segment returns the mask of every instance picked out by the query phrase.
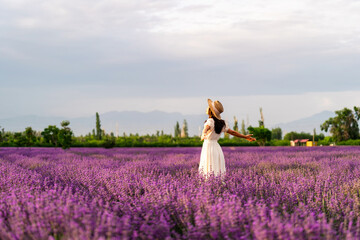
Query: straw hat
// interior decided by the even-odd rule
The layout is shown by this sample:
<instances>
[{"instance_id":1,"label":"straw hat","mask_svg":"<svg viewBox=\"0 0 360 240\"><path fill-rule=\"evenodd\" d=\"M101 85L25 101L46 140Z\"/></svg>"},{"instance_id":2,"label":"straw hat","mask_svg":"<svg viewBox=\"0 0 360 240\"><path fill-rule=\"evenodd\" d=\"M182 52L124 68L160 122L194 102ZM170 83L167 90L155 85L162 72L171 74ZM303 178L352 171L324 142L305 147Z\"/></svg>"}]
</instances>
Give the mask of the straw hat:
<instances>
[{"instance_id":1,"label":"straw hat","mask_svg":"<svg viewBox=\"0 0 360 240\"><path fill-rule=\"evenodd\" d=\"M221 119L220 113L221 114L224 110L224 109L222 105L219 101L214 101L214 102L210 99L208 99L208 103L209 107L214 115L217 119Z\"/></svg>"}]
</instances>

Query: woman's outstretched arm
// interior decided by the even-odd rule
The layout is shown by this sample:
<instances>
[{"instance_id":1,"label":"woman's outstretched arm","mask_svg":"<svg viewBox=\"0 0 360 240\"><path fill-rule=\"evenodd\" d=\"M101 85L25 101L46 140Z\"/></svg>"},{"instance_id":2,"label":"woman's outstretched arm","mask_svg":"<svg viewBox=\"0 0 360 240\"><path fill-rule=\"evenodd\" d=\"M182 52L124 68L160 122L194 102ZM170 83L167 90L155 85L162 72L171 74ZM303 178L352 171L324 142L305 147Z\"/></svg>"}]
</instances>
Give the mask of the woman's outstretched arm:
<instances>
[{"instance_id":1,"label":"woman's outstretched arm","mask_svg":"<svg viewBox=\"0 0 360 240\"><path fill-rule=\"evenodd\" d=\"M240 134L240 133L230 129L226 132L229 133L229 134L234 136L236 137L243 138L251 142L254 141L256 141L256 139L252 137L251 138L252 134L246 135Z\"/></svg>"}]
</instances>

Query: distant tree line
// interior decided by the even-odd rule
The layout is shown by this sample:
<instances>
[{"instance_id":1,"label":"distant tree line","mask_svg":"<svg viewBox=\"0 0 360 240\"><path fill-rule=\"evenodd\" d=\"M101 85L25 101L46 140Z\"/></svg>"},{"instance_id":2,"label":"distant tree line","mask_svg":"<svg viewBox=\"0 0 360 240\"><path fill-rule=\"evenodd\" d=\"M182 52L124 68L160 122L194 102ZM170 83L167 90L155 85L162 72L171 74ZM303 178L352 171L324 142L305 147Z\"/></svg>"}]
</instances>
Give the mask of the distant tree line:
<instances>
[{"instance_id":1,"label":"distant tree line","mask_svg":"<svg viewBox=\"0 0 360 240\"><path fill-rule=\"evenodd\" d=\"M119 147L160 147L183 146L201 146L200 136L189 137L187 120L183 120L182 127L177 121L174 127L174 135L166 134L162 131L158 131L154 134L149 134L145 135L133 134L119 136L115 136L113 132L107 134L101 127L100 115L96 112L95 119L95 128L88 134L75 137L71 129L69 121L62 121L59 128L55 125L50 125L42 131L35 131L30 127L26 127L24 132L9 132L0 126L0 146L21 147L61 147L65 149L72 147L102 147L106 148ZM222 146L286 146L290 145L290 140L301 139L317 140L319 145L328 145L335 142L339 145L360 145L360 138L358 122L360 118L360 107L354 107L353 110L346 108L335 112L336 116L325 121L321 126L321 130L328 131L333 135L325 137L323 133L316 134L315 129L313 133L297 132L289 132L283 137L282 129L278 127L271 129L266 128L261 108L261 119L258 127L248 126L247 128L243 119L239 130L239 122L235 116L234 121L233 129L245 135L252 134L258 140L255 142L249 142L243 139L230 137L228 133L218 141Z\"/></svg>"},{"instance_id":2,"label":"distant tree line","mask_svg":"<svg viewBox=\"0 0 360 240\"><path fill-rule=\"evenodd\" d=\"M43 146L48 147L62 147L63 149L67 149L71 147L73 140L73 133L69 126L70 122L66 120L60 123L61 127L60 129L55 125L50 125L42 131L35 131L30 127L26 127L25 132L7 132L2 128L0 136L0 146L21 147Z\"/></svg>"}]
</instances>

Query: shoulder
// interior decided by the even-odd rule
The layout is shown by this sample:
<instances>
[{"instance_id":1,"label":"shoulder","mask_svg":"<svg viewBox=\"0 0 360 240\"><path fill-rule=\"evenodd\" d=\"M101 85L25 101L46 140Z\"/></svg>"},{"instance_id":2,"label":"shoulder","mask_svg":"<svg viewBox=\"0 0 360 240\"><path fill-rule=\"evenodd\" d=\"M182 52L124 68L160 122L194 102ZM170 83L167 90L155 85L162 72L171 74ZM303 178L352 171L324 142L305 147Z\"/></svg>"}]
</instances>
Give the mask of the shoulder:
<instances>
[{"instance_id":1,"label":"shoulder","mask_svg":"<svg viewBox=\"0 0 360 240\"><path fill-rule=\"evenodd\" d=\"M209 125L207 126L213 127L214 125L214 119L210 118L206 120L204 125Z\"/></svg>"},{"instance_id":2,"label":"shoulder","mask_svg":"<svg viewBox=\"0 0 360 240\"><path fill-rule=\"evenodd\" d=\"M205 121L208 122L212 122L213 124L214 120L213 118L209 118Z\"/></svg>"}]
</instances>

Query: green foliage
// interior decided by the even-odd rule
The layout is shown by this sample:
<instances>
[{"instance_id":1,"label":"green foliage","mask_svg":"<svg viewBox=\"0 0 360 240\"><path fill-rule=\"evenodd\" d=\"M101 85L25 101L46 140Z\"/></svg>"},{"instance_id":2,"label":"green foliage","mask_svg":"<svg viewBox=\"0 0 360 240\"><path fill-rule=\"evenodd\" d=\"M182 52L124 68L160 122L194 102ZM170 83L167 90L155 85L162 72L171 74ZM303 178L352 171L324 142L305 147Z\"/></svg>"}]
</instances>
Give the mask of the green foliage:
<instances>
[{"instance_id":1,"label":"green foliage","mask_svg":"<svg viewBox=\"0 0 360 240\"><path fill-rule=\"evenodd\" d=\"M318 146L328 146L335 143L333 137L331 136L327 136L322 139L318 140Z\"/></svg>"},{"instance_id":2,"label":"green foliage","mask_svg":"<svg viewBox=\"0 0 360 240\"><path fill-rule=\"evenodd\" d=\"M300 133L292 131L292 132L287 133L284 137L284 140L291 141L291 140L302 139L308 139L312 141L313 137L313 135L309 133L303 132ZM319 133L321 134L315 135L315 141L323 140L325 137L323 133Z\"/></svg>"},{"instance_id":3,"label":"green foliage","mask_svg":"<svg viewBox=\"0 0 360 240\"><path fill-rule=\"evenodd\" d=\"M321 134L315 134L315 139L313 140L318 141L323 140L325 137L323 133L319 133Z\"/></svg>"},{"instance_id":4,"label":"green foliage","mask_svg":"<svg viewBox=\"0 0 360 240\"><path fill-rule=\"evenodd\" d=\"M26 147L31 146L36 142L36 135L35 137L36 132L32 130L32 128L31 127L27 127L25 130L24 135L25 139L24 137L25 142L24 143Z\"/></svg>"},{"instance_id":5,"label":"green foliage","mask_svg":"<svg viewBox=\"0 0 360 240\"><path fill-rule=\"evenodd\" d=\"M70 122L66 120L61 122L62 129L59 130L58 136L58 140L59 144L63 149L67 149L71 147L73 133L70 128L69 126Z\"/></svg>"},{"instance_id":6,"label":"green foliage","mask_svg":"<svg viewBox=\"0 0 360 240\"><path fill-rule=\"evenodd\" d=\"M23 132L15 132L13 136L13 142L15 145L15 146L19 147L26 146L27 142L26 138L24 134L21 133Z\"/></svg>"},{"instance_id":7,"label":"green foliage","mask_svg":"<svg viewBox=\"0 0 360 240\"><path fill-rule=\"evenodd\" d=\"M59 128L58 128L54 125L50 125L46 128L45 128L43 132L41 132L41 134L43 137L45 143L48 143L54 146L57 146L58 144L58 138Z\"/></svg>"},{"instance_id":8,"label":"green foliage","mask_svg":"<svg viewBox=\"0 0 360 240\"><path fill-rule=\"evenodd\" d=\"M101 140L102 138L102 133L100 119L98 112L96 112L96 136L98 140Z\"/></svg>"},{"instance_id":9,"label":"green foliage","mask_svg":"<svg viewBox=\"0 0 360 240\"><path fill-rule=\"evenodd\" d=\"M0 146L9 147L7 146L12 146L14 143L14 137L13 137L15 133L9 132L5 132L4 128L0 131L1 137Z\"/></svg>"},{"instance_id":10,"label":"green foliage","mask_svg":"<svg viewBox=\"0 0 360 240\"><path fill-rule=\"evenodd\" d=\"M257 121L259 122L259 127L265 127L263 114L262 111L262 107L260 107L260 112L261 120Z\"/></svg>"},{"instance_id":11,"label":"green foliage","mask_svg":"<svg viewBox=\"0 0 360 240\"><path fill-rule=\"evenodd\" d=\"M233 130L237 132L239 131L238 122L237 118L234 116L234 125Z\"/></svg>"},{"instance_id":12,"label":"green foliage","mask_svg":"<svg viewBox=\"0 0 360 240\"><path fill-rule=\"evenodd\" d=\"M348 140L339 142L335 145L344 145L359 146L360 144L360 139L350 139Z\"/></svg>"},{"instance_id":13,"label":"green foliage","mask_svg":"<svg viewBox=\"0 0 360 240\"><path fill-rule=\"evenodd\" d=\"M0 127L0 143L4 141L5 136L5 132L3 127L2 130L0 125Z\"/></svg>"},{"instance_id":14,"label":"green foliage","mask_svg":"<svg viewBox=\"0 0 360 240\"><path fill-rule=\"evenodd\" d=\"M274 127L271 131L272 139L281 140L282 138L282 129L279 127L275 128Z\"/></svg>"},{"instance_id":15,"label":"green foliage","mask_svg":"<svg viewBox=\"0 0 360 240\"><path fill-rule=\"evenodd\" d=\"M109 149L115 147L116 143L116 138L112 136L108 137L106 137L102 145L105 148Z\"/></svg>"},{"instance_id":16,"label":"green foliage","mask_svg":"<svg viewBox=\"0 0 360 240\"><path fill-rule=\"evenodd\" d=\"M354 107L354 111L350 110L352 109L345 108L341 110L335 111L336 117L330 118L321 125L321 129L327 132L330 128L330 133L331 133L335 141L345 141L349 139L359 139L359 129L358 122L360 118L360 108L355 106Z\"/></svg>"},{"instance_id":17,"label":"green foliage","mask_svg":"<svg viewBox=\"0 0 360 240\"><path fill-rule=\"evenodd\" d=\"M280 140L272 139L269 143L270 146L290 146L290 141L286 140Z\"/></svg>"},{"instance_id":18,"label":"green foliage","mask_svg":"<svg viewBox=\"0 0 360 240\"><path fill-rule=\"evenodd\" d=\"M257 127L255 128L251 126L249 127L248 128L250 134L253 134L253 137L256 138L256 142L260 145L258 146L265 146L267 141L270 141L271 139L271 132L270 130L266 128L262 125L263 126Z\"/></svg>"},{"instance_id":19,"label":"green foliage","mask_svg":"<svg viewBox=\"0 0 360 240\"><path fill-rule=\"evenodd\" d=\"M41 134L43 137L43 141L45 144L45 146L60 146L64 149L70 148L72 141L73 132L71 130L69 126L70 122L68 121L62 121L61 124L62 128L60 130L57 126L53 125L50 125L41 132ZM30 137L31 135L31 128L27 130Z\"/></svg>"},{"instance_id":20,"label":"green foliage","mask_svg":"<svg viewBox=\"0 0 360 240\"><path fill-rule=\"evenodd\" d=\"M248 133L245 127L245 122L246 121L242 120L241 129L241 134L245 135L249 134Z\"/></svg>"},{"instance_id":21,"label":"green foliage","mask_svg":"<svg viewBox=\"0 0 360 240\"><path fill-rule=\"evenodd\" d=\"M174 129L174 136L175 138L180 137L181 132L179 122L177 121L175 126Z\"/></svg>"},{"instance_id":22,"label":"green foliage","mask_svg":"<svg viewBox=\"0 0 360 240\"><path fill-rule=\"evenodd\" d=\"M186 137L186 139L189 135L188 134L188 125L186 120L184 118L184 120L181 132L181 137Z\"/></svg>"}]
</instances>

